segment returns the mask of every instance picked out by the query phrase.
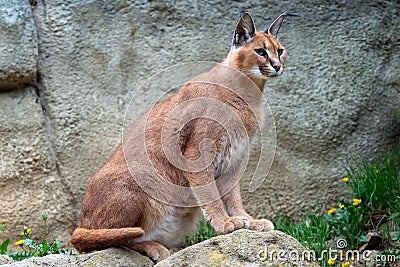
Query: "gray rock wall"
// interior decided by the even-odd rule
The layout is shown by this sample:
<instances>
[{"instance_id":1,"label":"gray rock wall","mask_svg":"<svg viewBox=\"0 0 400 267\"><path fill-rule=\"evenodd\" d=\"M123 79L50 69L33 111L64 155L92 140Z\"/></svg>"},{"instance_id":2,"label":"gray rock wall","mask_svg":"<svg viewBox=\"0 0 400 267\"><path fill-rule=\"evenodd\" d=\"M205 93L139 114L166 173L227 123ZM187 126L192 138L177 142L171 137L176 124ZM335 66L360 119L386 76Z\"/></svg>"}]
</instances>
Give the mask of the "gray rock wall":
<instances>
[{"instance_id":1,"label":"gray rock wall","mask_svg":"<svg viewBox=\"0 0 400 267\"><path fill-rule=\"evenodd\" d=\"M344 174L343 163L351 157L365 156L373 157L390 147L398 146L400 131L399 121L400 79L400 42L398 37L400 4L395 1L333 1L319 4L314 1L253 1L241 2L211 1L177 1L173 3L161 1L82 1L40 0L32 7L28 1L7 1L6 8L0 9L0 25L6 25L13 16L12 26L0 26L0 148L0 189L3 199L0 203L0 222L7 222L15 240L22 225L29 225L38 237L41 232L40 212L44 209L49 213L49 233L66 241L79 220L80 204L88 180L110 156L120 140L125 112L136 88L157 72L177 63L203 60L219 62L228 52L239 8L244 7L252 13L259 30L269 25L283 10L298 11L306 16L302 19L288 18L280 33L280 39L289 52L286 71L282 77L266 84L266 95L274 115L277 132L277 150L273 167L265 183L254 193L247 193L249 178L242 179L244 197L247 209L257 216L284 214L295 215L311 205L322 206L334 204L347 193L339 179ZM137 112L143 112L142 107L137 105Z\"/></svg>"},{"instance_id":2,"label":"gray rock wall","mask_svg":"<svg viewBox=\"0 0 400 267\"><path fill-rule=\"evenodd\" d=\"M1 3L0 10L0 27L1 31L0 46L0 52L1 56L0 65L0 90L15 87L22 83L32 81L36 72L38 52L37 45L36 30L30 7L27 3L27 1L19 0L6 0Z\"/></svg>"}]
</instances>

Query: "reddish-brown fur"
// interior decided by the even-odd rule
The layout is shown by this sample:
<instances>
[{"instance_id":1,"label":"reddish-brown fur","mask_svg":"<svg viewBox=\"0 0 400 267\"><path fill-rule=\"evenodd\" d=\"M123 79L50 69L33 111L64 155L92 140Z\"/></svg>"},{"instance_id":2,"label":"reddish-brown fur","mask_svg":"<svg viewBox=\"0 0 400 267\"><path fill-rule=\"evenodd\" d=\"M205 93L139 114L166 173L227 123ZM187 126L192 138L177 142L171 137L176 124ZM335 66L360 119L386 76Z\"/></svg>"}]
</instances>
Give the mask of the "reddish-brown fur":
<instances>
[{"instance_id":1,"label":"reddish-brown fur","mask_svg":"<svg viewBox=\"0 0 400 267\"><path fill-rule=\"evenodd\" d=\"M246 152L241 144L247 138L253 136L259 126L258 121L262 116L262 92L267 79L281 74L286 56L286 49L270 34L261 32L252 34L252 38L237 48L233 48L226 59L207 73L202 74L185 84L177 94L157 104L136 123L125 137L109 160L91 179L82 203L81 224L73 233L71 241L80 253L112 246L124 246L146 254L157 261L170 255L168 249L179 248L183 239L194 228L201 211L218 233L223 234L242 228L264 231L273 229L272 223L266 219L259 220L253 219L243 208L238 181L238 166ZM201 158L201 143L207 138L213 140L215 146L208 149L213 157L213 163L198 171L183 170L171 164L163 149L169 140L162 137L163 128L171 125L169 121L175 108L184 103L185 107L179 114L179 118L197 112L204 114L211 111L198 99L214 100L229 108L240 119L245 131L233 130L234 136L229 136L226 127L220 124L230 120L221 122L202 116L189 121L178 132L178 149L186 159L195 161ZM191 190L182 191L166 186L167 181ZM268 53L268 57L262 57L253 51L258 48L264 48ZM238 28L249 22L249 16L246 12L238 24ZM271 65L273 60L279 62L280 71L278 74ZM279 58L277 48L283 49L283 53Z\"/></svg>"}]
</instances>

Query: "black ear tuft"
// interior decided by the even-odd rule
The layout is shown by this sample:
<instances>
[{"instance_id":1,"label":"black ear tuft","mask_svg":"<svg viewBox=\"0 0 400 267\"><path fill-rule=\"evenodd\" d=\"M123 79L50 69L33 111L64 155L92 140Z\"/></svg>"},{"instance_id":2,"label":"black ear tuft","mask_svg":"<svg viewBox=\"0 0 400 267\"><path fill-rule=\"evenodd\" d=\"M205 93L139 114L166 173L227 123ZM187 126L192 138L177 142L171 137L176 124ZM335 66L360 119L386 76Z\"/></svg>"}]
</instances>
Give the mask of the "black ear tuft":
<instances>
[{"instance_id":1,"label":"black ear tuft","mask_svg":"<svg viewBox=\"0 0 400 267\"><path fill-rule=\"evenodd\" d=\"M287 16L302 17L300 14L291 12L284 12L267 28L264 31L264 32L272 35L276 38L283 22L285 20Z\"/></svg>"},{"instance_id":2,"label":"black ear tuft","mask_svg":"<svg viewBox=\"0 0 400 267\"><path fill-rule=\"evenodd\" d=\"M251 16L246 10L242 9L241 9L239 13L240 18L238 23L237 24L233 38L232 45L233 48L237 48L243 45L249 41L254 35L256 31L256 29L253 20Z\"/></svg>"},{"instance_id":3,"label":"black ear tuft","mask_svg":"<svg viewBox=\"0 0 400 267\"><path fill-rule=\"evenodd\" d=\"M248 13L246 9L242 8L239 10L239 15L238 13L240 19L241 18L242 18L245 13Z\"/></svg>"}]
</instances>

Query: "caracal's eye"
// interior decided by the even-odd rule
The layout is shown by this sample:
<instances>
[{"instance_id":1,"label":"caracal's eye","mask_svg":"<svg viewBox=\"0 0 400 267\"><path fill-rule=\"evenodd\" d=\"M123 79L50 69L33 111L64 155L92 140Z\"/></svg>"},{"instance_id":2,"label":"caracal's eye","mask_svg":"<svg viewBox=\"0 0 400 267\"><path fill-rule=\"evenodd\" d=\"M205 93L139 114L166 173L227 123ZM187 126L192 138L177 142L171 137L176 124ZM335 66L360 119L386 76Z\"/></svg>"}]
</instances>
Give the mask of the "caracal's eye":
<instances>
[{"instance_id":1,"label":"caracal's eye","mask_svg":"<svg viewBox=\"0 0 400 267\"><path fill-rule=\"evenodd\" d=\"M278 49L277 52L279 57L282 55L283 51L283 49Z\"/></svg>"},{"instance_id":2,"label":"caracal's eye","mask_svg":"<svg viewBox=\"0 0 400 267\"><path fill-rule=\"evenodd\" d=\"M267 53L265 49L261 48L258 48L254 50L258 55L263 56L267 56Z\"/></svg>"}]
</instances>

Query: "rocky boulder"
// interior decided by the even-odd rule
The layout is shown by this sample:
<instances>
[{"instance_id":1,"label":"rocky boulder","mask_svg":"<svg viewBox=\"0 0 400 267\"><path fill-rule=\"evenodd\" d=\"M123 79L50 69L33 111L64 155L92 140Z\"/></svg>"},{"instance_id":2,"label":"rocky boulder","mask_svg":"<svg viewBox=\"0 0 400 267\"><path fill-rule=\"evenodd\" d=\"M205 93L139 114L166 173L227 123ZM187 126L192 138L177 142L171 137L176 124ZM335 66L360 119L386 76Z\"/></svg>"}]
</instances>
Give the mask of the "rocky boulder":
<instances>
[{"instance_id":1,"label":"rocky boulder","mask_svg":"<svg viewBox=\"0 0 400 267\"><path fill-rule=\"evenodd\" d=\"M312 260L311 254L294 238L279 231L257 232L242 229L227 235L221 235L182 250L155 265L156 267L195 266L264 266L270 267L283 266L292 266L313 267L320 266Z\"/></svg>"},{"instance_id":2,"label":"rocky boulder","mask_svg":"<svg viewBox=\"0 0 400 267\"><path fill-rule=\"evenodd\" d=\"M261 232L256 232L243 229L234 232L230 234L218 236L205 241L182 250L155 265L159 267L194 266L250 266L254 267L259 266L275 267L280 265L287 266L315 267L320 265L312 261L312 254L308 251L294 238L279 231ZM7 262L7 257L0 257L0 266L7 267L59 266L64 267L74 266L78 267L82 266L128 266L137 267L153 266L154 264L150 259L135 252L122 248L112 248L87 254L69 256L63 255L51 255L40 258L33 258L18 262L3 264Z\"/></svg>"},{"instance_id":3,"label":"rocky boulder","mask_svg":"<svg viewBox=\"0 0 400 267\"><path fill-rule=\"evenodd\" d=\"M61 254L50 255L43 257L36 257L17 262L13 262L6 256L0 257L0 266L5 267L38 267L42 266L57 267L77 267L84 266L88 267L91 266L95 267L96 266L100 267L104 266L115 267L124 267L128 266L135 267L150 267L155 265L149 258L130 250L122 248L111 248L104 250L86 254L74 255L59 255Z\"/></svg>"}]
</instances>

